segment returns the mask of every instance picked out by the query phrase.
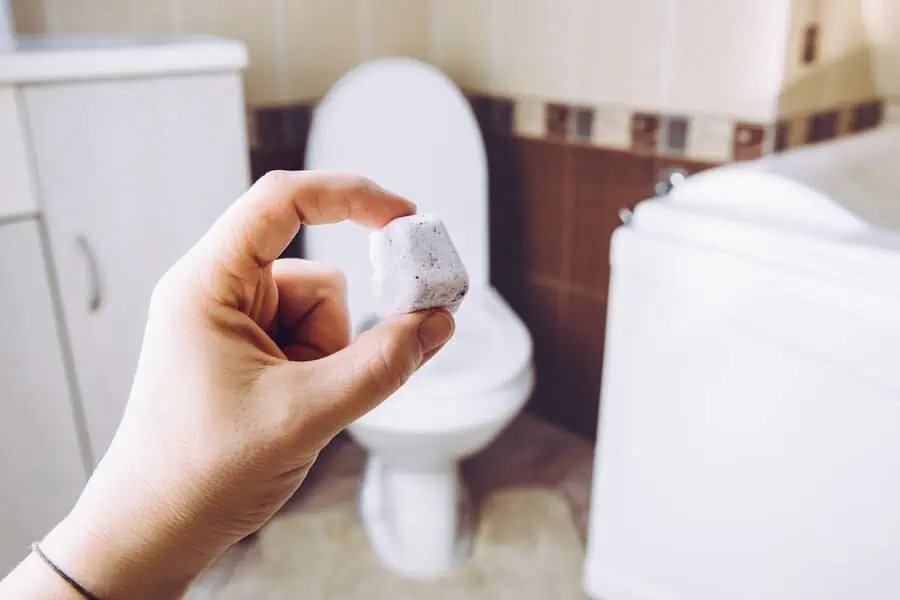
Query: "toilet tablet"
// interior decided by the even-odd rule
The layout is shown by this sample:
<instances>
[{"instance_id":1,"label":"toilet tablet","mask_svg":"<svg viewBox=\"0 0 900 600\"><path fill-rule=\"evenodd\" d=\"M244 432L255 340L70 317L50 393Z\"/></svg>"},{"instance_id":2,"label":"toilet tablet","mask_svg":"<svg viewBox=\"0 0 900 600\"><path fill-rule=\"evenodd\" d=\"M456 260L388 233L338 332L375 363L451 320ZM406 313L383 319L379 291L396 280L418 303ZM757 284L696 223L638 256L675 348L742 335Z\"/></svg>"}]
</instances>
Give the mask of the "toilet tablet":
<instances>
[{"instance_id":1,"label":"toilet tablet","mask_svg":"<svg viewBox=\"0 0 900 600\"><path fill-rule=\"evenodd\" d=\"M409 313L432 308L445 308L452 312L458 308L468 290L469 282L468 275L444 225L440 219L431 215L414 215L395 219L382 229L372 233L370 237L370 259L374 268L373 282L377 310L381 316Z\"/></svg>"}]
</instances>

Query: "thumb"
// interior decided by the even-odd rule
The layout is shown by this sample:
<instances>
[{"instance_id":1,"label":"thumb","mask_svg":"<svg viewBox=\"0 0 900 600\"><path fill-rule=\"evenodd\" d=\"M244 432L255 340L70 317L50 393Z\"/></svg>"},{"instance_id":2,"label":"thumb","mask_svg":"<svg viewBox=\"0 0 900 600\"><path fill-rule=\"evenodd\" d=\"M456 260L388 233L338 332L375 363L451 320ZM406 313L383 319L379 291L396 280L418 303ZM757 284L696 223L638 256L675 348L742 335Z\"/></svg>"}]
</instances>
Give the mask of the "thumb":
<instances>
[{"instance_id":1,"label":"thumb","mask_svg":"<svg viewBox=\"0 0 900 600\"><path fill-rule=\"evenodd\" d=\"M413 373L453 336L454 320L444 309L391 317L365 332L344 349L320 360L304 364L313 369L307 372L312 394L306 398L306 403L312 402L316 405L306 407L324 421L322 425L337 432L375 407L401 387Z\"/></svg>"}]
</instances>

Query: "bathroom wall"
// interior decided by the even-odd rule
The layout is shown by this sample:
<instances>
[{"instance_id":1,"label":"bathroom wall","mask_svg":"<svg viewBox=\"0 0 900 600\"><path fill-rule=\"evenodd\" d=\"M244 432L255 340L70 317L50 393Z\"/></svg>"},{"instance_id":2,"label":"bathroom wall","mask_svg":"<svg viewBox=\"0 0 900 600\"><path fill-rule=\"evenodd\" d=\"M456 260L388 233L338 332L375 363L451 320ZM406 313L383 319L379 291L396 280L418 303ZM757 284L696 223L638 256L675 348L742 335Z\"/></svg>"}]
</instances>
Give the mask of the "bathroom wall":
<instances>
[{"instance_id":1,"label":"bathroom wall","mask_svg":"<svg viewBox=\"0 0 900 600\"><path fill-rule=\"evenodd\" d=\"M483 130L491 164L492 274L496 286L528 323L535 337L538 386L531 408L588 438L595 436L605 328L610 234L619 223L618 211L652 195L657 181L672 167L691 171L868 129L893 116L891 98L900 100L900 11L893 0L12 0L19 29L28 32L210 32L246 40L252 64L246 77L254 171L301 167L312 105L345 70L370 57L399 54L425 59L446 71L468 94Z\"/></svg>"}]
</instances>

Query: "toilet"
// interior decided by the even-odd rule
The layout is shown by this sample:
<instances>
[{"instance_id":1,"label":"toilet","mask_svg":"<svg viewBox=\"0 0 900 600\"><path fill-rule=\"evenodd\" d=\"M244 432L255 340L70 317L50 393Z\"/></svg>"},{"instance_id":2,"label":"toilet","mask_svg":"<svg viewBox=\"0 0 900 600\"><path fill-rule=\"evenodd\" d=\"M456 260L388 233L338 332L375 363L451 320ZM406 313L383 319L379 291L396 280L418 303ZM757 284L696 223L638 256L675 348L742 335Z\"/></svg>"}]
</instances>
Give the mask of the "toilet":
<instances>
[{"instance_id":1,"label":"toilet","mask_svg":"<svg viewBox=\"0 0 900 600\"><path fill-rule=\"evenodd\" d=\"M442 72L414 60L394 58L366 62L344 76L315 109L307 145L306 168L358 173L417 203L420 212L436 214L444 220L471 278L470 293L456 314L456 336L398 392L348 428L351 436L369 452L359 499L361 521L372 548L385 565L402 575L418 578L436 577L449 571L466 555L470 534L470 508L459 472L458 461L486 447L524 406L533 388L532 345L527 328L489 282L488 193L486 156L478 124L465 97ZM341 268L347 277L351 319L356 334L376 323L366 229L344 222L335 226L307 228L304 233L305 257Z\"/></svg>"}]
</instances>

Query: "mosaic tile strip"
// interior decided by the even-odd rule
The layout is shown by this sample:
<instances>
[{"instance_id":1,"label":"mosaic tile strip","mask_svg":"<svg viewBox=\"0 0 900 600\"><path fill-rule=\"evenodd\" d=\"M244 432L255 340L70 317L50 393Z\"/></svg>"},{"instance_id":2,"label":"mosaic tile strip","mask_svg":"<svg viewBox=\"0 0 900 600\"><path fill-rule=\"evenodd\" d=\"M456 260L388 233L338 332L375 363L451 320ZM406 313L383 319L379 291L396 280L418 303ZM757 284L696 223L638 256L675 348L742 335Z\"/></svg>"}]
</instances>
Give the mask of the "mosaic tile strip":
<instances>
[{"instance_id":1,"label":"mosaic tile strip","mask_svg":"<svg viewBox=\"0 0 900 600\"><path fill-rule=\"evenodd\" d=\"M900 100L874 99L808 115L792 115L771 123L750 123L709 115L664 114L657 112L635 110L619 106L574 104L530 98L511 98L471 92L467 97L484 134L509 135L628 150L641 155L668 156L716 163L749 160L791 148L825 141L875 128L886 122L900 123ZM279 150L303 148L314 105L295 105L279 107L261 107L248 110L248 130L253 149Z\"/></svg>"}]
</instances>

